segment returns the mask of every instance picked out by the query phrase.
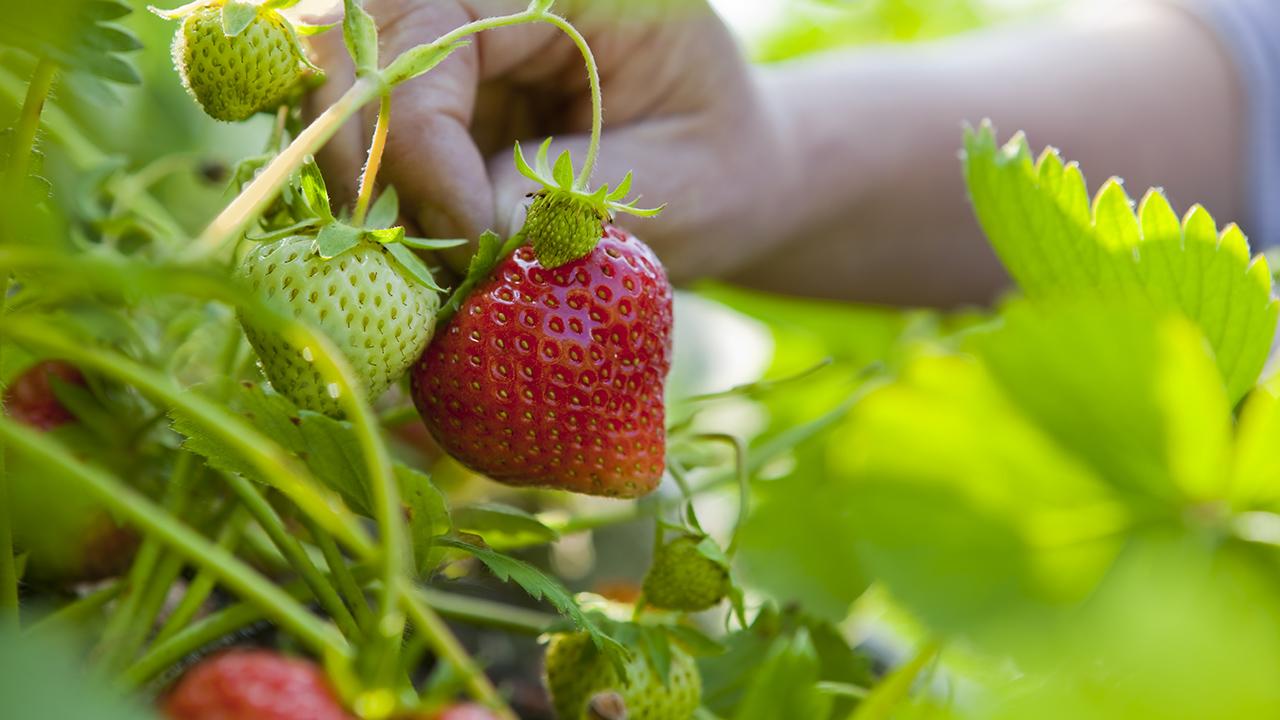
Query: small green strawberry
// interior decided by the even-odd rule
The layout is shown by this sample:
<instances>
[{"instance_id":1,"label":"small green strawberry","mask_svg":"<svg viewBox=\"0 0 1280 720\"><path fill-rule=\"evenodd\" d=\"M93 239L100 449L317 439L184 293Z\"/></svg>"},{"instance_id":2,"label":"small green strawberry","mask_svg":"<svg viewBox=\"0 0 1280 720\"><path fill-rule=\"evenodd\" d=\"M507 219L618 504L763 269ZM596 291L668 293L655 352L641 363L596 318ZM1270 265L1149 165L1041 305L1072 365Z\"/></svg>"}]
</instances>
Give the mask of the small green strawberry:
<instances>
[{"instance_id":1,"label":"small green strawberry","mask_svg":"<svg viewBox=\"0 0 1280 720\"><path fill-rule=\"evenodd\" d=\"M374 399L396 381L422 353L433 332L440 299L435 290L407 273L389 246L363 238L330 258L321 257L314 237L298 235L255 246L241 261L237 274L266 304L322 332L337 345L359 377L368 398ZM342 415L336 386L327 382L314 365L314 349L295 346L275 332L242 315L241 322L271 384L300 407L334 416Z\"/></svg>"},{"instance_id":2,"label":"small green strawberry","mask_svg":"<svg viewBox=\"0 0 1280 720\"><path fill-rule=\"evenodd\" d=\"M684 535L671 541L659 549L643 582L644 597L648 603L658 608L691 612L706 610L720 603L730 590L730 579L727 565L719 549L709 537L694 535Z\"/></svg>"},{"instance_id":3,"label":"small green strawberry","mask_svg":"<svg viewBox=\"0 0 1280 720\"><path fill-rule=\"evenodd\" d=\"M545 663L545 681L560 720L587 720L593 717L592 700L601 694L615 693L621 698L628 720L689 720L701 703L701 679L694 658L672 641L669 645L669 669L664 681L650 660L643 653L633 652L625 665L625 678L621 678L615 666L604 653L597 650L587 632L554 635L548 648Z\"/></svg>"},{"instance_id":4,"label":"small green strawberry","mask_svg":"<svg viewBox=\"0 0 1280 720\"><path fill-rule=\"evenodd\" d=\"M630 192L632 181L630 172L612 191L607 184L592 192L585 187L584 178L575 178L569 153L563 153L552 168L548 164L549 138L540 148L535 159L535 167L531 167L525 159L519 145L515 146L515 162L520 173L543 186L536 194L527 214L522 231L543 268L554 269L588 255L599 243L605 226L611 222L613 213L618 212L644 217L656 216L663 208L643 209L623 200Z\"/></svg>"},{"instance_id":5,"label":"small green strawberry","mask_svg":"<svg viewBox=\"0 0 1280 720\"><path fill-rule=\"evenodd\" d=\"M185 87L208 115L218 120L231 122L244 120L261 111L274 109L283 103L311 66L293 24L272 8L236 0L202 0L168 12L152 10L163 17L182 20L172 47L174 61Z\"/></svg>"}]
</instances>

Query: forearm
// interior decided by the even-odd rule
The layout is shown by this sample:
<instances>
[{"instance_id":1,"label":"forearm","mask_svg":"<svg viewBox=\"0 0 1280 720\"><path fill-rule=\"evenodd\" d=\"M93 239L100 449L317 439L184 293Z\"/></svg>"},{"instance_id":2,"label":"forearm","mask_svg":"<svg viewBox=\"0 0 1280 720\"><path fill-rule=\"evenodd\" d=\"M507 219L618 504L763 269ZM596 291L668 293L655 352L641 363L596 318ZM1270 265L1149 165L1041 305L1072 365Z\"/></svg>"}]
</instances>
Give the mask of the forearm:
<instances>
[{"instance_id":1,"label":"forearm","mask_svg":"<svg viewBox=\"0 0 1280 720\"><path fill-rule=\"evenodd\" d=\"M865 50L762 71L763 93L778 114L793 167L766 229L780 241L735 273L733 278L764 289L874 302L941 305L986 301L1005 286L1005 278L970 214L956 157L962 125L990 117L1006 135L1025 129L1034 145L1055 144L1084 167L1094 188L1109 174L1124 177L1135 194L1150 186L1164 186L1180 208L1199 201L1225 221L1241 216L1241 101L1232 68L1209 31L1181 10L1154 4L1045 18L1034 24L1009 26L926 46Z\"/></svg>"}]
</instances>

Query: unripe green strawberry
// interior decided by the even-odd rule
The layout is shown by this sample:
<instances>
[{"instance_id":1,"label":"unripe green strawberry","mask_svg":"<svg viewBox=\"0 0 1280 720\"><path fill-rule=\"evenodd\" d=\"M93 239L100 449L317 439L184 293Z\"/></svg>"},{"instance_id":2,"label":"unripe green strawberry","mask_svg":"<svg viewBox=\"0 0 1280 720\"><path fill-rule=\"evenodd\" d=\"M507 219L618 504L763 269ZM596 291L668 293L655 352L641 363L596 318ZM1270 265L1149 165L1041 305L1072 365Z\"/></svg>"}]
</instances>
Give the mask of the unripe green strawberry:
<instances>
[{"instance_id":1,"label":"unripe green strawberry","mask_svg":"<svg viewBox=\"0 0 1280 720\"><path fill-rule=\"evenodd\" d=\"M528 211L523 229L527 240L533 247L540 264L547 268L555 268L588 254L596 245L601 237L602 229L608 218L606 213L583 198L555 190L544 189L536 195Z\"/></svg>"},{"instance_id":2,"label":"unripe green strawberry","mask_svg":"<svg viewBox=\"0 0 1280 720\"><path fill-rule=\"evenodd\" d=\"M222 121L241 121L263 110L272 110L282 103L304 75L309 64L295 31L288 21L275 10L259 7L253 18L238 34L228 36L224 22L224 0L213 0L181 15L182 23L173 42L173 56L184 85L209 116Z\"/></svg>"},{"instance_id":3,"label":"unripe green strawberry","mask_svg":"<svg viewBox=\"0 0 1280 720\"><path fill-rule=\"evenodd\" d=\"M730 590L729 572L724 563L707 556L699 547L702 542L710 542L706 537L692 535L684 535L668 543L659 549L643 582L644 597L648 603L658 608L691 612L706 610L718 604Z\"/></svg>"},{"instance_id":4,"label":"unripe green strawberry","mask_svg":"<svg viewBox=\"0 0 1280 720\"><path fill-rule=\"evenodd\" d=\"M383 245L363 239L352 249L325 260L315 250L313 237L295 236L255 246L242 260L237 273L263 302L326 335L343 353L358 376L368 399L375 399L406 371L422 352L433 332L440 300L436 293L405 273ZM241 316L242 325L272 386L300 407L334 416L342 415L337 386L330 384L314 366L315 349L295 346L270 328L258 326L251 318Z\"/></svg>"},{"instance_id":5,"label":"unripe green strawberry","mask_svg":"<svg viewBox=\"0 0 1280 720\"><path fill-rule=\"evenodd\" d=\"M622 679L608 658L597 650L588 634L579 632L553 636L547 651L545 665L545 681L559 720L587 720L592 717L590 703L600 693L616 692L622 699L629 720L689 720L699 706L701 697L701 679L694 659L674 642L670 644L670 668L665 681L641 652L633 653L626 664L626 678Z\"/></svg>"}]
</instances>

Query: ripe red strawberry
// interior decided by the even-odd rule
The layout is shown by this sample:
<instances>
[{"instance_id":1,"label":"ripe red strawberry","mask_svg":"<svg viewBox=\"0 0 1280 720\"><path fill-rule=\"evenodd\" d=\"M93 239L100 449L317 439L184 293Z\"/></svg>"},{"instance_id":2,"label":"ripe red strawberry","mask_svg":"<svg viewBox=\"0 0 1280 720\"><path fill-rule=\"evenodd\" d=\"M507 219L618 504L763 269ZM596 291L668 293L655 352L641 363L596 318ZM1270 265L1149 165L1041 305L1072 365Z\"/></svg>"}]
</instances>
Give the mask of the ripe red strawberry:
<instances>
[{"instance_id":1,"label":"ripe red strawberry","mask_svg":"<svg viewBox=\"0 0 1280 720\"><path fill-rule=\"evenodd\" d=\"M636 498L656 488L664 467L665 439L663 389L671 358L672 291L658 260L645 244L612 225L590 254L549 271L538 262L531 247L520 248L496 267L487 282L479 284L411 371L414 399L432 434L451 455L475 470L507 484L549 487L596 495Z\"/></svg>"},{"instance_id":2,"label":"ripe red strawberry","mask_svg":"<svg viewBox=\"0 0 1280 720\"><path fill-rule=\"evenodd\" d=\"M434 716L434 720L498 720L498 716L484 706L468 703L460 703L448 707Z\"/></svg>"},{"instance_id":3,"label":"ripe red strawberry","mask_svg":"<svg viewBox=\"0 0 1280 720\"><path fill-rule=\"evenodd\" d=\"M8 415L21 423L43 431L47 431L74 421L75 417L66 409L54 394L51 379L55 377L68 384L84 386L86 380L77 368L63 361L46 360L40 362L18 375L5 391L4 406Z\"/></svg>"},{"instance_id":4,"label":"ripe red strawberry","mask_svg":"<svg viewBox=\"0 0 1280 720\"><path fill-rule=\"evenodd\" d=\"M311 662L264 650L232 650L203 661L186 673L164 702L164 714L173 720L355 720L344 709L321 669Z\"/></svg>"},{"instance_id":5,"label":"ripe red strawberry","mask_svg":"<svg viewBox=\"0 0 1280 720\"><path fill-rule=\"evenodd\" d=\"M9 481L9 502L15 510L11 515L15 545L27 556L25 578L30 581L53 584L98 580L115 575L127 566L138 544L138 536L133 530L119 526L100 504L64 486L64 481L20 455L9 454L6 469ZM16 376L4 393L5 412L12 418L40 431L59 434L82 455L92 456L95 452L85 444L84 430L76 424L76 418L60 401L54 391L54 379L71 386L86 387L86 379L76 367L63 361L47 360L37 363Z\"/></svg>"},{"instance_id":6,"label":"ripe red strawberry","mask_svg":"<svg viewBox=\"0 0 1280 720\"><path fill-rule=\"evenodd\" d=\"M593 192L585 187L586 170L576 179L567 152L551 167L547 161L548 139L537 155L537 170L530 167L516 145L516 165L523 174L541 184L521 233L530 244L516 249L490 270L473 267L467 278L478 282L446 329L439 334L410 373L415 403L438 442L460 462L501 482L617 497L637 497L652 491L661 479L665 457L664 384L671 362L672 290L659 260L643 242L609 223L614 211L648 216L658 213L623 201L631 185L630 173L613 191L606 185Z\"/></svg>"}]
</instances>

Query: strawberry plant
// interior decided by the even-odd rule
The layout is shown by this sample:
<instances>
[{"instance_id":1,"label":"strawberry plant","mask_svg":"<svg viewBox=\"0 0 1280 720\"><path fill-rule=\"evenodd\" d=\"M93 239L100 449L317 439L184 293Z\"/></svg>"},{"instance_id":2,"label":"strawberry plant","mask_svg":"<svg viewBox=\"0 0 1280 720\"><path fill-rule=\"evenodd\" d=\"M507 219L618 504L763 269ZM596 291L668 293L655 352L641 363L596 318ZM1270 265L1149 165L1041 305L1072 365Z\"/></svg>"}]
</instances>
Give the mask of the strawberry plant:
<instances>
[{"instance_id":1,"label":"strawberry plant","mask_svg":"<svg viewBox=\"0 0 1280 720\"><path fill-rule=\"evenodd\" d=\"M381 56L376 23L358 0L345 0L340 26L301 24L293 0L206 0L145 15L113 0L48 0L0 29L0 120L11 127L0 148L0 385L0 717L432 720L510 718L757 719L1267 717L1280 711L1277 552L1280 541L1277 382L1266 366L1280 312L1266 260L1199 206L1180 217L1158 190L1134 204L1116 180L1091 196L1081 170L1050 150L1035 158L1022 135L1002 145L988 123L965 133L962 169L978 220L1018 288L992 311L963 314L889 313L767 298L722 286L675 294L657 253L624 227L627 215L654 215L631 198L631 175L595 183L604 107L592 48L547 0L510 15L479 17L393 57ZM379 180L395 89L429 72L481 32L535 22L564 34L583 59L591 100L591 138L582 162L511 148L516 169L536 186L523 227L507 238L484 232L461 278L436 267L433 253L472 239L421 238L403 224L396 189ZM167 114L130 153L112 145L96 109L142 79ZM747 352L703 336L755 317L774 339L773 366L738 385L695 368ZM308 122L300 104L322 78L309 57L312 36L340 32L356 72L352 87ZM376 117L360 178L336 178L311 159L353 116ZM210 147L157 149L168 123L218 134ZM357 190L345 206L327 188L354 180Z\"/></svg>"}]
</instances>

